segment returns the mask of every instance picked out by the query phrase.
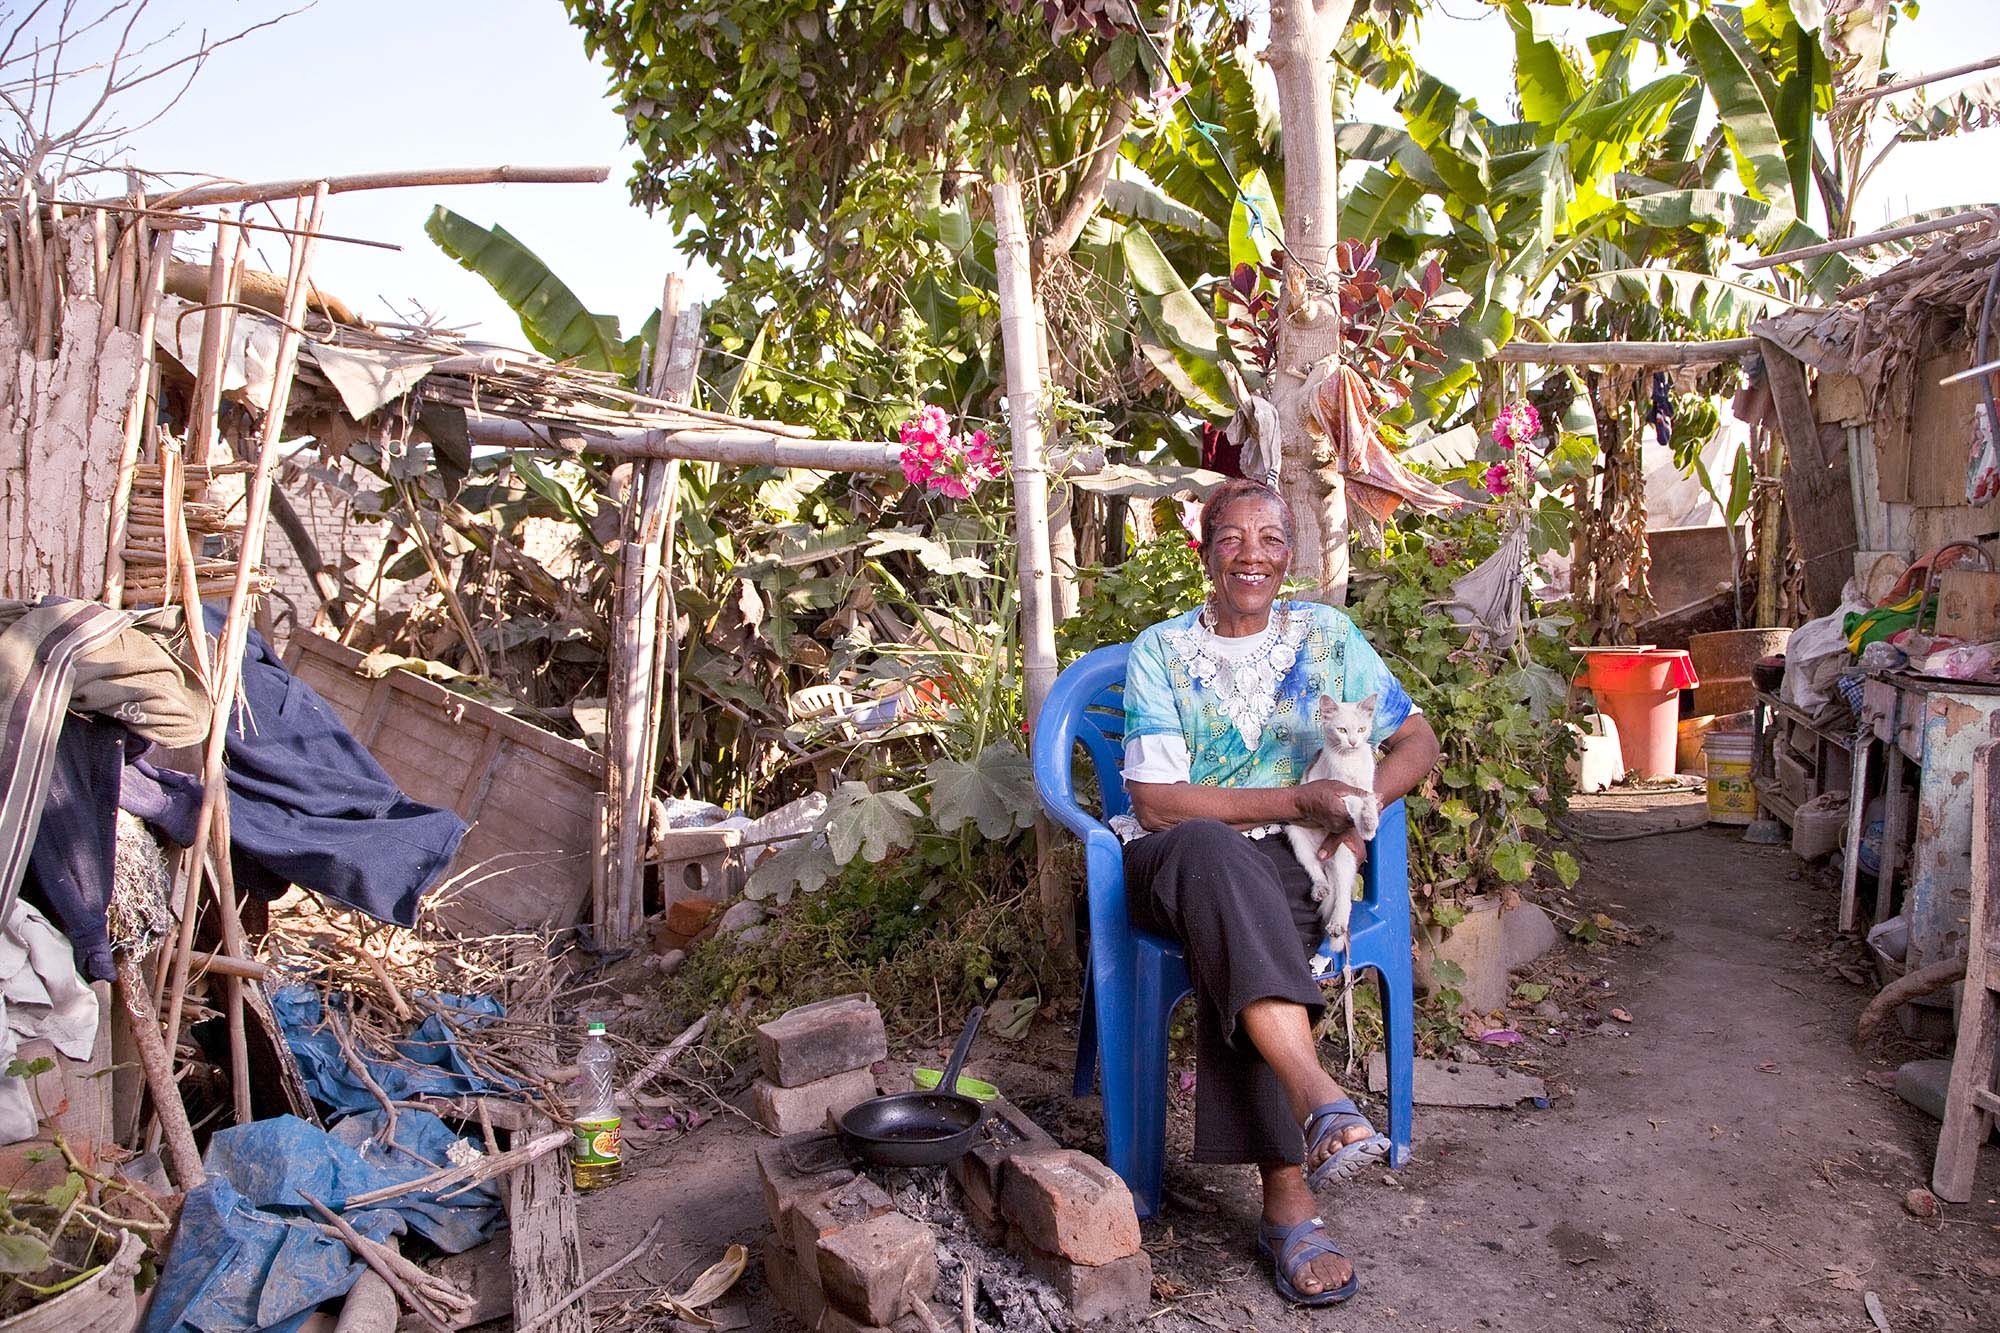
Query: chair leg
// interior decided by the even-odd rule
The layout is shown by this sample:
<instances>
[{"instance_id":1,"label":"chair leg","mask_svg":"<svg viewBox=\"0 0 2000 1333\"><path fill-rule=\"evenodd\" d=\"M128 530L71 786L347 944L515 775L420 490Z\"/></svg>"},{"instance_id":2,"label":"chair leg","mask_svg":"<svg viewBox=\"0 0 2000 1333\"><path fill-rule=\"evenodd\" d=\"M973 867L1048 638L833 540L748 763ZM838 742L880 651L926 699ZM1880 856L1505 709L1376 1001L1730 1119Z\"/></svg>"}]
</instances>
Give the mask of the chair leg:
<instances>
[{"instance_id":1,"label":"chair leg","mask_svg":"<svg viewBox=\"0 0 2000 1333\"><path fill-rule=\"evenodd\" d=\"M1413 970L1408 946L1402 947L1381 965L1382 999L1385 1022L1389 1115L1390 1167L1400 1167L1410 1156L1413 1133L1414 1025Z\"/></svg>"},{"instance_id":2,"label":"chair leg","mask_svg":"<svg viewBox=\"0 0 2000 1333\"><path fill-rule=\"evenodd\" d=\"M1134 1036L1131 1140L1127 1147L1127 1162L1120 1172L1133 1192L1138 1217L1144 1219L1159 1211L1163 1183L1171 1009L1178 996L1166 994L1162 960L1159 954L1141 949L1138 961L1134 1013L1138 1020Z\"/></svg>"},{"instance_id":3,"label":"chair leg","mask_svg":"<svg viewBox=\"0 0 2000 1333\"><path fill-rule=\"evenodd\" d=\"M1079 1098L1089 1096L1096 1087L1098 1056L1097 1020L1094 987L1090 969L1086 966L1083 976L1077 1051L1073 1079L1072 1096Z\"/></svg>"}]
</instances>

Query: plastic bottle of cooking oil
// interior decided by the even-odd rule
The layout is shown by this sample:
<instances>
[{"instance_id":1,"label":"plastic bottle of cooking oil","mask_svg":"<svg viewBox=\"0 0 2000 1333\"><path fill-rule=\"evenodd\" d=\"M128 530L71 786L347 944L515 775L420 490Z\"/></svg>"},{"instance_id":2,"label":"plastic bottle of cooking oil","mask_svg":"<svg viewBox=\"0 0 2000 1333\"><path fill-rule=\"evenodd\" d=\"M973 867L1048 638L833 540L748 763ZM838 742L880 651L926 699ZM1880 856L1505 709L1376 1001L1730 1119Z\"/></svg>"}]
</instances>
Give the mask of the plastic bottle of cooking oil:
<instances>
[{"instance_id":1,"label":"plastic bottle of cooking oil","mask_svg":"<svg viewBox=\"0 0 2000 1333\"><path fill-rule=\"evenodd\" d=\"M607 1041L605 1024L591 1022L578 1059L580 1071L572 1153L574 1183L579 1190L595 1190L618 1181L621 1169L620 1142L621 1119L615 1100L615 1056Z\"/></svg>"}]
</instances>

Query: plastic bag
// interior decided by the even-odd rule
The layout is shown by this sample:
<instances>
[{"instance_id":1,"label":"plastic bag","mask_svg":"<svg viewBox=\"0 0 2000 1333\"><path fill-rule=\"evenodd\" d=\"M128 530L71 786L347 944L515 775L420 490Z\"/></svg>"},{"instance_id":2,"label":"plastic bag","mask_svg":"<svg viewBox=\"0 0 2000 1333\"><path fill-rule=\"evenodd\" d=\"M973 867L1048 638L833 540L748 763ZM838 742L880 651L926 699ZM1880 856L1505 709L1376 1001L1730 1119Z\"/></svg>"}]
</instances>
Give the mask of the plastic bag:
<instances>
[{"instance_id":1,"label":"plastic bag","mask_svg":"<svg viewBox=\"0 0 2000 1333\"><path fill-rule=\"evenodd\" d=\"M1984 402L1974 404L1972 441L1966 480L1966 500L1969 505L1982 505L2000 493L2000 448L1996 448L1995 433Z\"/></svg>"},{"instance_id":2,"label":"plastic bag","mask_svg":"<svg viewBox=\"0 0 2000 1333\"><path fill-rule=\"evenodd\" d=\"M1868 610L1866 603L1857 599L1845 601L1831 614L1807 622L1793 631L1787 641L1785 671L1780 694L1785 702L1812 714L1829 702L1834 678L1850 664L1851 657L1847 640L1841 629L1846 616Z\"/></svg>"}]
</instances>

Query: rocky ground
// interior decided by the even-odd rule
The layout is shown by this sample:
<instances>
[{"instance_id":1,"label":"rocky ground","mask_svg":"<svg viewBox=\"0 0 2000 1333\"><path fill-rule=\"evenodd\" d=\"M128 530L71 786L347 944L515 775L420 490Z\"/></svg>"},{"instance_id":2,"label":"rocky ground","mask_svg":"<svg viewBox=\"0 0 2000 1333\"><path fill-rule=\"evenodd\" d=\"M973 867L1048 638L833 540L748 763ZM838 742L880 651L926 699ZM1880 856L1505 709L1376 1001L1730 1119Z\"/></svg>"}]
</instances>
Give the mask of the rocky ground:
<instances>
[{"instance_id":1,"label":"rocky ground","mask_svg":"<svg viewBox=\"0 0 2000 1333\"><path fill-rule=\"evenodd\" d=\"M1550 996L1512 1016L1530 1041L1477 1054L1545 1076L1553 1098L1547 1110L1457 1111L1419 1107L1413 1161L1350 1185L1326 1210L1363 1272L1361 1294L1335 1311L1298 1312L1277 1299L1250 1248L1257 1199L1247 1169L1170 1166L1170 1205L1144 1229L1157 1277L1146 1329L1628 1330L1655 1333L1758 1329L1819 1333L1875 1328L1863 1302L1872 1291L1894 1333L2000 1328L2000 1151L1987 1154L1973 1202L1923 1220L1904 1210L1905 1192L1927 1182L1937 1125L1883 1087L1899 1062L1922 1053L1901 1040L1856 1050L1851 1024L1867 996L1850 947L1832 933L1833 894L1786 850L1747 846L1735 831L1712 827L1625 841L1583 841L1573 915L1616 922L1594 946L1571 941L1532 970ZM750 1156L761 1134L736 1116L719 1116L688 1137L634 1135L631 1180L582 1202L589 1268L619 1256L658 1216L667 1219L660 1250L607 1283L613 1301L638 1308L664 1285L678 1289L733 1241L755 1247L766 1222ZM1066 1143L1097 1149L1095 1105L1065 1096L1073 1030L1046 1023L1025 1043L982 1042L984 1072ZM1571 823L1598 833L1691 823L1698 794L1582 801ZM754 1264L721 1310L725 1327L791 1328L765 1296Z\"/></svg>"}]
</instances>

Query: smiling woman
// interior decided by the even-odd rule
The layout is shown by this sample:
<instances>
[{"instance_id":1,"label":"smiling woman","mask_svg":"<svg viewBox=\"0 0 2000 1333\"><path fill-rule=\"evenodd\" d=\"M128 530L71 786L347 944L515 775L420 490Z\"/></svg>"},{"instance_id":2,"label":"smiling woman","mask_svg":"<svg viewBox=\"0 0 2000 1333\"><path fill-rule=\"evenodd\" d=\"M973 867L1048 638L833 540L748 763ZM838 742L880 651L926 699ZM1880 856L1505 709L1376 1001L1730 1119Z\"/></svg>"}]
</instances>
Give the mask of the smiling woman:
<instances>
[{"instance_id":1,"label":"smiling woman","mask_svg":"<svg viewBox=\"0 0 2000 1333\"><path fill-rule=\"evenodd\" d=\"M1319 1063L1312 1030L1324 1004L1308 961L1324 934L1308 875L1284 837L1267 837L1287 823L1318 825L1329 833L1322 857L1342 842L1362 853L1343 799L1363 794L1333 780L1301 782L1324 743L1315 720L1321 699L1350 704L1375 698L1370 740L1383 749L1373 795L1384 808L1420 782L1439 755L1433 731L1360 632L1336 607L1277 599L1290 564L1293 537L1290 510L1273 489L1238 479L1216 489L1202 512L1201 547L1210 590L1204 606L1141 632L1127 662L1125 778L1135 817L1124 820L1126 883L1136 924L1180 939L1195 991L1198 1076L1195 1157L1200 1161L1257 1164L1265 1193L1259 1247L1274 1261L1278 1290L1290 1300L1316 1306L1344 1299L1357 1288L1353 1269L1316 1215L1312 1189L1349 1178L1387 1154L1388 1145Z\"/></svg>"}]
</instances>

